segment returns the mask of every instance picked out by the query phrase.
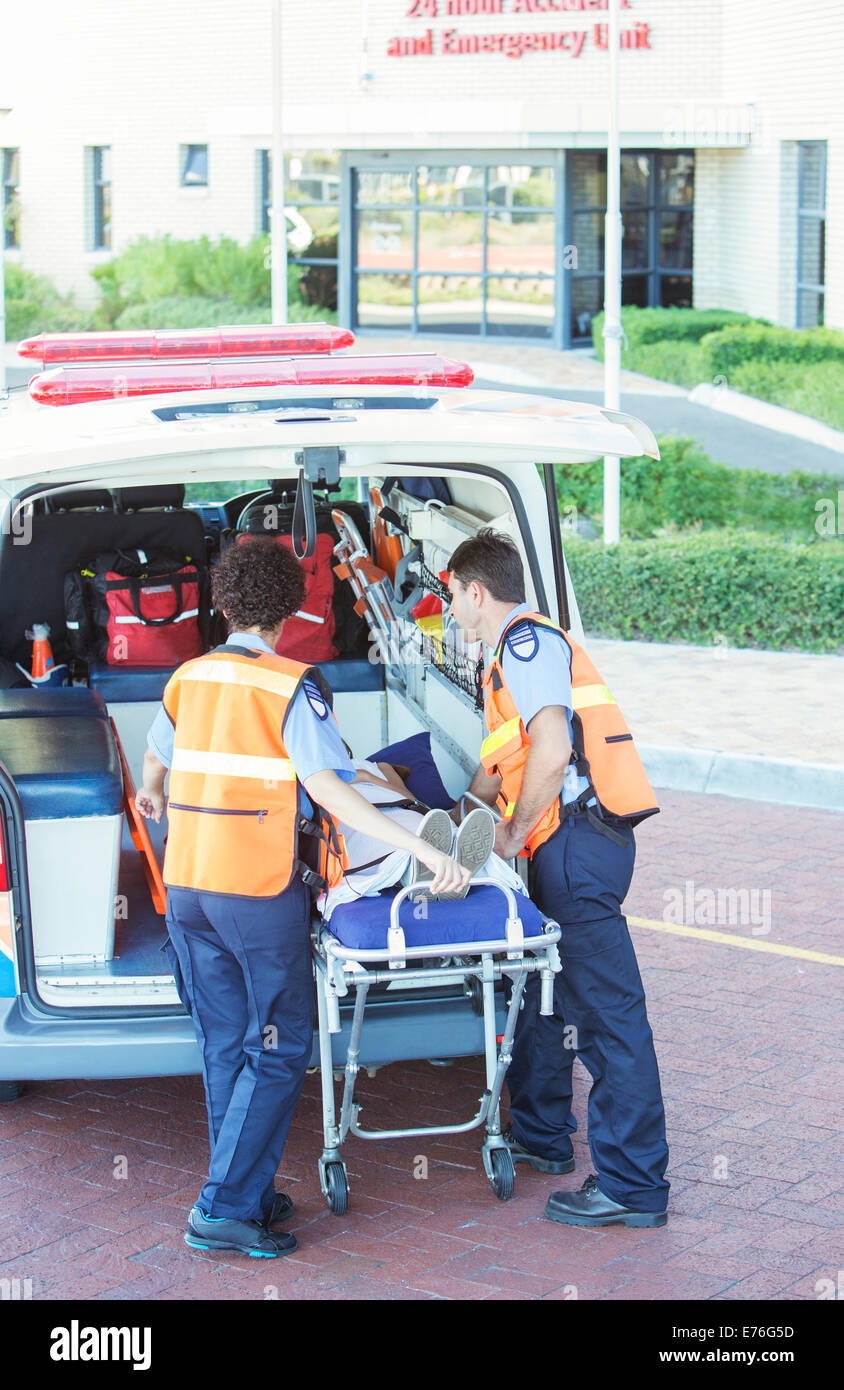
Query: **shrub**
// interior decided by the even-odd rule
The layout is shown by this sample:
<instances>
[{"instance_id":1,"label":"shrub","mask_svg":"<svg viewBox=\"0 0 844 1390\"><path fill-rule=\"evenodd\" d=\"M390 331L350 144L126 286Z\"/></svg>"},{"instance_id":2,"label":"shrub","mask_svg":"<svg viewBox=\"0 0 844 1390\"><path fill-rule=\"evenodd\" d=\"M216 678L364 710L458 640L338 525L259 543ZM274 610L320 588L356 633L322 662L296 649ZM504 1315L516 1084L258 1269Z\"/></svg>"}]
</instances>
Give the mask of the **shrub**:
<instances>
[{"instance_id":1,"label":"shrub","mask_svg":"<svg viewBox=\"0 0 844 1390\"><path fill-rule=\"evenodd\" d=\"M199 297L191 298L169 296L130 306L122 311L113 326L118 329L165 329L213 327L236 323L269 323L271 319L270 307L245 309L231 301Z\"/></svg>"},{"instance_id":2,"label":"shrub","mask_svg":"<svg viewBox=\"0 0 844 1390\"><path fill-rule=\"evenodd\" d=\"M702 534L666 539L623 542L608 548L576 538L566 538L565 551L585 628L599 636L614 638L712 643L717 639L741 647L791 648L830 653L844 649L844 624L840 596L844 582L844 546L833 540L802 545L751 532Z\"/></svg>"},{"instance_id":3,"label":"shrub","mask_svg":"<svg viewBox=\"0 0 844 1390\"><path fill-rule=\"evenodd\" d=\"M91 271L102 292L104 313L114 324L128 307L173 298L227 300L242 308L255 308L270 303L270 271L267 265L267 244L264 238L255 238L244 247L227 236L214 243L205 236L193 241L179 241L167 235L157 238L140 237L107 263Z\"/></svg>"},{"instance_id":4,"label":"shrub","mask_svg":"<svg viewBox=\"0 0 844 1390\"><path fill-rule=\"evenodd\" d=\"M743 528L806 540L812 539L816 517L815 504L822 495L836 496L841 480L834 476L793 471L786 475L766 473L760 470L732 468L712 460L694 440L669 436L659 438L661 457L658 461L635 457L621 461L621 522L625 536L647 538L666 528ZM563 515L569 507L595 520L601 519L603 502L603 462L556 469L558 501Z\"/></svg>"},{"instance_id":5,"label":"shrub","mask_svg":"<svg viewBox=\"0 0 844 1390\"><path fill-rule=\"evenodd\" d=\"M674 340L663 343L648 343L638 346L635 351L622 356L625 369L691 389L704 380L707 371L699 342Z\"/></svg>"},{"instance_id":6,"label":"shrub","mask_svg":"<svg viewBox=\"0 0 844 1390\"><path fill-rule=\"evenodd\" d=\"M642 346L676 341L699 342L704 336L727 327L760 324L765 322L741 313L724 309L702 310L671 308L642 308L627 306L622 309L622 326L629 343L622 353L632 353ZM594 345L599 356L603 360L603 343L602 332L604 317L603 312L593 317L591 326Z\"/></svg>"},{"instance_id":7,"label":"shrub","mask_svg":"<svg viewBox=\"0 0 844 1390\"><path fill-rule=\"evenodd\" d=\"M94 317L90 311L83 310L76 304L72 295L62 296L49 278L27 270L18 262L6 261L4 269L6 336L9 341L15 341L44 332L55 332L86 329L92 326Z\"/></svg>"},{"instance_id":8,"label":"shrub","mask_svg":"<svg viewBox=\"0 0 844 1390\"><path fill-rule=\"evenodd\" d=\"M836 361L815 362L803 368L794 363L777 361L748 363L735 369L729 379L729 385L735 390L812 417L840 430L844 430L844 398L842 365Z\"/></svg>"},{"instance_id":9,"label":"shrub","mask_svg":"<svg viewBox=\"0 0 844 1390\"><path fill-rule=\"evenodd\" d=\"M743 366L775 362L794 364L802 368L809 364L830 361L844 362L844 334L828 328L819 328L802 331L757 324L744 327L729 327L706 335L701 342L706 364L706 374L709 379L722 374L730 378L736 369Z\"/></svg>"},{"instance_id":10,"label":"shrub","mask_svg":"<svg viewBox=\"0 0 844 1390\"><path fill-rule=\"evenodd\" d=\"M272 317L270 305L246 309L228 300L171 297L133 306L123 311L114 327L121 329L212 328L227 325L271 323ZM288 321L293 322L320 322L337 318L323 308L308 305L292 296L288 298Z\"/></svg>"}]
</instances>

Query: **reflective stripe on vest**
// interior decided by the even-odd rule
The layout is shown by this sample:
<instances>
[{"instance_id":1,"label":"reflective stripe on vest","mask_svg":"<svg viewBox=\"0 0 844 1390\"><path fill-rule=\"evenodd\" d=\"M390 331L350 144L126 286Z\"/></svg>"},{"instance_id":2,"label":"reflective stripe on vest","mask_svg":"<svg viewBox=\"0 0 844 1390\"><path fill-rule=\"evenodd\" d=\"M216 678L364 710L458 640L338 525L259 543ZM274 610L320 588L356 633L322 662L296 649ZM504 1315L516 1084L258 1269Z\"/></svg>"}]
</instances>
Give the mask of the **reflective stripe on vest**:
<instances>
[{"instance_id":1,"label":"reflective stripe on vest","mask_svg":"<svg viewBox=\"0 0 844 1390\"><path fill-rule=\"evenodd\" d=\"M606 685L591 684L593 685L572 686L572 707L575 712L584 708L588 708L603 704L616 704L616 701Z\"/></svg>"},{"instance_id":2,"label":"reflective stripe on vest","mask_svg":"<svg viewBox=\"0 0 844 1390\"><path fill-rule=\"evenodd\" d=\"M248 655L223 648L187 663L175 672L164 691L163 704L174 725L174 745L169 784L168 833L163 876L167 886L248 897L275 897L289 885L298 857L298 783L283 740L283 728L289 705L306 673L321 681L315 669L268 652Z\"/></svg>"},{"instance_id":3,"label":"reflective stripe on vest","mask_svg":"<svg viewBox=\"0 0 844 1390\"><path fill-rule=\"evenodd\" d=\"M583 742L582 763L601 808L609 814L629 819L632 824L659 809L629 731L615 699L584 650L551 620L536 612L517 614L502 635L485 676L484 716L489 733L482 746L481 760L488 773L501 776L500 804L506 805L504 817L510 819L516 808L531 742L503 676L501 658L509 629L526 621L557 633L567 645L571 654L573 728L576 746ZM534 826L525 840L525 854L531 855L560 825L560 802L558 797Z\"/></svg>"},{"instance_id":4,"label":"reflective stripe on vest","mask_svg":"<svg viewBox=\"0 0 844 1390\"><path fill-rule=\"evenodd\" d=\"M294 781L296 775L289 758L272 758L190 749L174 749L171 771L191 772L213 775L259 779L266 782L279 781Z\"/></svg>"},{"instance_id":5,"label":"reflective stripe on vest","mask_svg":"<svg viewBox=\"0 0 844 1390\"><path fill-rule=\"evenodd\" d=\"M180 680L244 686L291 698L298 686L301 676L297 677L282 671L270 670L257 666L260 656L269 654L260 653L257 658L226 657L206 663L203 657L186 664L183 674L176 672ZM308 668L298 663L287 663L296 666L303 672ZM213 657L216 653L208 653Z\"/></svg>"},{"instance_id":6,"label":"reflective stripe on vest","mask_svg":"<svg viewBox=\"0 0 844 1390\"><path fill-rule=\"evenodd\" d=\"M492 758L494 754L505 755L505 746L515 740L518 746L521 742L521 721L518 717L508 720L484 740L481 749L481 761L485 762Z\"/></svg>"}]
</instances>

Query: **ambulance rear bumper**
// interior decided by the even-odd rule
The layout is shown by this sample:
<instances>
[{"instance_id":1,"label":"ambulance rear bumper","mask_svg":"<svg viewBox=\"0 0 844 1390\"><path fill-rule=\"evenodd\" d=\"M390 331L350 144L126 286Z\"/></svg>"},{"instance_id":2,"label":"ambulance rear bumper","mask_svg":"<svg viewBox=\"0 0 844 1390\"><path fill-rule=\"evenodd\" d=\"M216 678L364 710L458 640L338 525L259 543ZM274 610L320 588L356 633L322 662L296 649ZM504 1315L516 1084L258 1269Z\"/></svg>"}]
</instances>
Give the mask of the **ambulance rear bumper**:
<instances>
[{"instance_id":1,"label":"ambulance rear bumper","mask_svg":"<svg viewBox=\"0 0 844 1390\"><path fill-rule=\"evenodd\" d=\"M0 999L0 1080L101 1079L200 1074L202 1064L191 1021L186 1015L99 1019L49 1016L36 1012L25 999ZM361 1039L361 1065L373 1067L401 1061L483 1055L484 1046L483 1020L473 1013L466 998L458 995L433 999L404 999L396 995L372 1004ZM341 1007L341 1032L331 1038L335 1066L344 1067L351 1024L351 1006ZM311 1065L319 1065L318 1035L315 1031ZM498 1027L503 1026L504 997L497 999Z\"/></svg>"},{"instance_id":2,"label":"ambulance rear bumper","mask_svg":"<svg viewBox=\"0 0 844 1390\"><path fill-rule=\"evenodd\" d=\"M33 1011L25 999L0 999L0 1079L19 1081L84 1078L118 1078L191 1074L201 1072L199 1053L191 1020L186 1016L100 1019L47 1016Z\"/></svg>"}]
</instances>

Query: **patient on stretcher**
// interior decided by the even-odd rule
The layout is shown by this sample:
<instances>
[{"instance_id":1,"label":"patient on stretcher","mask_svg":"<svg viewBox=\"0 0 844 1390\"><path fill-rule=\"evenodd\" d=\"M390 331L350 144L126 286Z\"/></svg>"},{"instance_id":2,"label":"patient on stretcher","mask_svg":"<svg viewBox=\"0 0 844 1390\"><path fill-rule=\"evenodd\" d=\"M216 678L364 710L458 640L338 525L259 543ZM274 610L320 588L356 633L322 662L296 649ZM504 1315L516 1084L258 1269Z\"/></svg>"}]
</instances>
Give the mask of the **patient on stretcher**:
<instances>
[{"instance_id":1,"label":"patient on stretcher","mask_svg":"<svg viewBox=\"0 0 844 1390\"><path fill-rule=\"evenodd\" d=\"M444 852L453 854L476 874L493 879L521 893L527 892L518 874L492 851L494 828L492 817L482 809L469 814L458 831L445 811L430 811L415 799L396 769L388 764L355 759L356 776L353 785L370 802L413 833L421 833ZM425 870L405 851L386 848L382 842L364 835L340 821L338 828L345 841L350 866L338 885L319 896L318 907L326 923L337 906L366 897L375 897L383 890L418 881L423 895Z\"/></svg>"}]
</instances>

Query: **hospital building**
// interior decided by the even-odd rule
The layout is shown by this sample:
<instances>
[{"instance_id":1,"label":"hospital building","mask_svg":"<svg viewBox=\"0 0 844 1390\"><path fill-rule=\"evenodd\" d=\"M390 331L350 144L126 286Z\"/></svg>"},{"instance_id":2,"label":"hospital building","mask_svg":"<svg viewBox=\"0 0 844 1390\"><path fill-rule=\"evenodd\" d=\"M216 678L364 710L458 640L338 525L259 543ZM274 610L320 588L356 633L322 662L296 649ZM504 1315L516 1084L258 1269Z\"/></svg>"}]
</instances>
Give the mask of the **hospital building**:
<instances>
[{"instance_id":1,"label":"hospital building","mask_svg":"<svg viewBox=\"0 0 844 1390\"><path fill-rule=\"evenodd\" d=\"M274 82L280 95L284 134L288 249L308 301L334 308L356 332L527 339L562 348L590 342L592 317L602 309L609 58L606 0L281 0L281 44L272 45L272 0L145 0L80 0L72 6L49 1L18 10L0 53L0 118L4 253L91 305L99 294L89 272L139 236L269 238ZM844 6L840 0L622 0L620 74L622 158L622 300L629 305L738 309L788 327L844 326Z\"/></svg>"}]
</instances>

